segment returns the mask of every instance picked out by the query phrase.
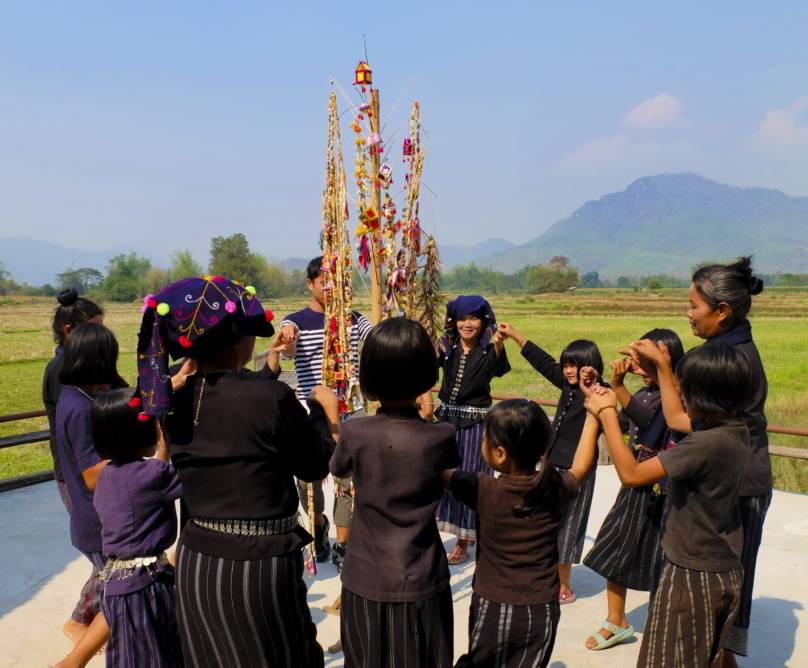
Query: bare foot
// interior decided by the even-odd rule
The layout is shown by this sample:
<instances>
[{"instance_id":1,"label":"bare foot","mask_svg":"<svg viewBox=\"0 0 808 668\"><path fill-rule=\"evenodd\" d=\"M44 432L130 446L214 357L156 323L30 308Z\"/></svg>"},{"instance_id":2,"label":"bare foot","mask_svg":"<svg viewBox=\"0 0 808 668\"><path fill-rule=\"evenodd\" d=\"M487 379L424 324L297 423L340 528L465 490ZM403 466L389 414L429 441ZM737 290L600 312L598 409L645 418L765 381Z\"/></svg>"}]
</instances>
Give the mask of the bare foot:
<instances>
[{"instance_id":1,"label":"bare foot","mask_svg":"<svg viewBox=\"0 0 808 668\"><path fill-rule=\"evenodd\" d=\"M629 624L625 616L616 621L607 618L607 621L623 629L628 629ZM614 634L607 629L602 628L597 631L606 641L614 635ZM585 644L587 648L591 649L598 646L596 639L589 637Z\"/></svg>"},{"instance_id":2,"label":"bare foot","mask_svg":"<svg viewBox=\"0 0 808 668\"><path fill-rule=\"evenodd\" d=\"M723 653L722 664L722 668L739 668L739 664L737 662L736 655L732 652L728 650L724 650Z\"/></svg>"},{"instance_id":3,"label":"bare foot","mask_svg":"<svg viewBox=\"0 0 808 668\"><path fill-rule=\"evenodd\" d=\"M63 625L63 633L72 641L74 645L78 643L81 638L89 627L89 624L82 624L70 619Z\"/></svg>"}]
</instances>

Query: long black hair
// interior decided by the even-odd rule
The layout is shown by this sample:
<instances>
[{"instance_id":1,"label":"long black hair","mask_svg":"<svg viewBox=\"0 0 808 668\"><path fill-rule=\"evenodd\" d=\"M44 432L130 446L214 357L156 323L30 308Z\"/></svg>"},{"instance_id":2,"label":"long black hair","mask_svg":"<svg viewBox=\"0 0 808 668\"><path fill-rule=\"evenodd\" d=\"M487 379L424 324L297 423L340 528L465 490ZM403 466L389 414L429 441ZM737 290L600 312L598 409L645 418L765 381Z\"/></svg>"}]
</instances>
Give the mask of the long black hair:
<instances>
[{"instance_id":1,"label":"long black hair","mask_svg":"<svg viewBox=\"0 0 808 668\"><path fill-rule=\"evenodd\" d=\"M90 300L80 297L73 288L59 291L56 298L60 305L55 310L52 325L54 341L60 345L65 345L65 338L64 328L69 325L73 328L98 316L103 316L104 312L99 306Z\"/></svg>"},{"instance_id":2,"label":"long black hair","mask_svg":"<svg viewBox=\"0 0 808 668\"><path fill-rule=\"evenodd\" d=\"M73 385L118 384L122 383L117 371L117 362L119 350L118 342L111 330L99 323L87 322L76 326L66 341L62 364L59 374L59 381L64 385Z\"/></svg>"},{"instance_id":3,"label":"long black hair","mask_svg":"<svg viewBox=\"0 0 808 668\"><path fill-rule=\"evenodd\" d=\"M703 345L693 348L682 358L675 374L688 407L692 410L710 416L714 416L741 409L748 404L753 391L754 374L746 356L731 345L722 342L709 345Z\"/></svg>"},{"instance_id":4,"label":"long black hair","mask_svg":"<svg viewBox=\"0 0 808 668\"><path fill-rule=\"evenodd\" d=\"M545 510L555 517L560 516L566 503L572 498L557 470L543 458L552 441L552 428L546 413L534 402L523 399L509 399L496 404L485 416L484 430L487 447L502 447L520 470L533 470L541 459L541 466L533 478L533 485L525 495L523 504L513 509L515 517L527 517Z\"/></svg>"},{"instance_id":5,"label":"long black hair","mask_svg":"<svg viewBox=\"0 0 808 668\"><path fill-rule=\"evenodd\" d=\"M105 392L98 393L91 408L90 425L93 444L99 455L104 459L113 459L133 454L137 450L157 444L156 419L139 420L140 408L132 405L135 394L135 388L123 388Z\"/></svg>"},{"instance_id":6,"label":"long black hair","mask_svg":"<svg viewBox=\"0 0 808 668\"><path fill-rule=\"evenodd\" d=\"M717 264L701 267L693 274L692 281L696 289L701 297L713 311L717 310L720 303L726 303L730 308L730 314L723 329L730 329L746 319L752 304L752 296L760 294L763 289L763 281L752 274L752 257L742 257L729 265Z\"/></svg>"}]
</instances>

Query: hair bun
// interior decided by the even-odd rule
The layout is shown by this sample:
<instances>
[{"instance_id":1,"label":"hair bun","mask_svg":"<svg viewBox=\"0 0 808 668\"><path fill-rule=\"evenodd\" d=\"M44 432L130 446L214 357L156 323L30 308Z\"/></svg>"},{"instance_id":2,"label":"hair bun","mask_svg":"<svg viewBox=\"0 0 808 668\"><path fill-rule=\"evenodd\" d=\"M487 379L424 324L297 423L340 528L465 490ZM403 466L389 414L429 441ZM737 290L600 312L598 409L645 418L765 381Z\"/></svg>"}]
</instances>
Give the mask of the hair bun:
<instances>
[{"instance_id":1,"label":"hair bun","mask_svg":"<svg viewBox=\"0 0 808 668\"><path fill-rule=\"evenodd\" d=\"M57 300L61 306L71 306L76 303L79 297L78 292L74 289L71 288L60 291L57 295Z\"/></svg>"},{"instance_id":2,"label":"hair bun","mask_svg":"<svg viewBox=\"0 0 808 668\"><path fill-rule=\"evenodd\" d=\"M763 290L764 285L762 280L758 277L752 276L749 283L749 290L751 295L756 295L760 294Z\"/></svg>"}]
</instances>

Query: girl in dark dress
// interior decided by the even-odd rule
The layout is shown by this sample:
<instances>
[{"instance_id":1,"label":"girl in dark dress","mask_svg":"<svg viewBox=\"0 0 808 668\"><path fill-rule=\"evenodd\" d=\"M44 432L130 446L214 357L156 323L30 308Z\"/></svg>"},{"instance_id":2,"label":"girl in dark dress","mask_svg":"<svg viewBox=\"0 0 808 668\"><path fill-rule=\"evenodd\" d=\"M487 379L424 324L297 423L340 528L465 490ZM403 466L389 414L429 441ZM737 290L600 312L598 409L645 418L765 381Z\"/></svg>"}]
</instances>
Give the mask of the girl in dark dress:
<instances>
[{"instance_id":1,"label":"girl in dark dress","mask_svg":"<svg viewBox=\"0 0 808 668\"><path fill-rule=\"evenodd\" d=\"M223 277L190 278L168 286L147 301L138 347L139 393L146 415L162 415L172 461L181 481L189 518L182 531L177 554L176 572L179 628L185 665L202 668L256 665L289 668L320 668L325 661L306 600L302 550L313 538L299 525L298 502L294 477L309 481L322 480L328 473L328 461L333 451L338 421L337 397L321 386L310 395L313 410L309 417L287 385L257 374L240 373L252 357L256 336L272 336L271 313L264 311L251 289ZM186 356L196 360L198 372L175 394L168 382L168 353L175 359Z\"/></svg>"},{"instance_id":2,"label":"girl in dark dress","mask_svg":"<svg viewBox=\"0 0 808 668\"><path fill-rule=\"evenodd\" d=\"M608 613L601 629L587 640L586 646L591 649L604 649L631 637L634 633L625 616L626 590L653 591L662 563L662 552L659 541L667 491L657 484L637 487L622 487L598 534L594 545L582 562L607 580ZM612 362L610 383L623 407L618 417L622 431L629 436L628 450L641 461L661 451L674 436L669 433L660 404L660 394L653 365L638 366L629 359L623 358ZM682 343L674 331L666 329L654 329L641 338L664 343L670 352L673 368L684 353ZM622 383L627 372L643 377L644 386L632 396Z\"/></svg>"},{"instance_id":3,"label":"girl in dark dress","mask_svg":"<svg viewBox=\"0 0 808 668\"><path fill-rule=\"evenodd\" d=\"M62 385L59 378L66 341L72 331L79 325L86 322L103 323L103 310L92 301L80 297L74 289L67 289L60 292L56 297L59 304L54 313L52 325L54 340L57 344L53 357L46 366L42 383L42 397L48 420L50 436L49 440L54 467L54 476L61 499L69 514L70 502L58 449L56 411L58 401L62 391ZM92 609L92 593L98 569L94 566L90 577L83 587L78 604L63 628L64 633L75 643L86 630L95 615Z\"/></svg>"},{"instance_id":4,"label":"girl in dark dress","mask_svg":"<svg viewBox=\"0 0 808 668\"><path fill-rule=\"evenodd\" d=\"M439 340L439 361L443 371L443 378L438 398L442 401L435 414L440 421L447 422L455 428L462 461L459 468L464 471L493 473L482 458L483 420L492 403L490 385L492 378L504 376L510 369L502 338L496 336L496 323L495 314L486 300L478 296L460 296L448 304L445 325L445 335ZM463 564L467 560L469 544L474 542L476 537L474 512L449 494L444 492L437 510L438 524L440 531L456 535L458 539L448 558L451 565Z\"/></svg>"},{"instance_id":5,"label":"girl in dark dress","mask_svg":"<svg viewBox=\"0 0 808 668\"><path fill-rule=\"evenodd\" d=\"M489 466L501 474L496 478L484 472L449 470L442 475L446 489L477 513L479 525L477 563L472 585L473 592L470 612L468 652L456 664L458 668L474 667L515 668L523 666L546 667L550 662L560 615L557 537L564 509L577 495L580 482L589 475L595 455L599 426L596 419L588 418L570 470L561 472L547 462L544 454L552 441L552 427L544 411L535 403L521 398L500 402L486 416L482 453Z\"/></svg>"},{"instance_id":6,"label":"girl in dark dress","mask_svg":"<svg viewBox=\"0 0 808 668\"><path fill-rule=\"evenodd\" d=\"M549 463L561 470L570 470L586 419L586 413L583 404L585 398L580 388L580 371L584 366L596 369L600 383L606 385L599 378L603 371L603 361L597 345L593 341L583 340L573 341L564 348L558 362L551 355L529 340L517 333L509 323L500 323L500 332L507 338L513 339L522 350L522 356L541 374L561 391L553 423L554 436L548 454ZM569 604L577 599L570 586L572 564L580 563L583 551L586 529L593 496L597 467L596 463L583 484L575 501L567 506L559 535L559 574L561 585L559 600L561 604Z\"/></svg>"},{"instance_id":7,"label":"girl in dark dress","mask_svg":"<svg viewBox=\"0 0 808 668\"><path fill-rule=\"evenodd\" d=\"M341 634L346 668L450 668L453 660L453 613L449 568L434 515L443 489L441 475L445 469L458 466L460 458L453 428L444 422L428 422L420 417L416 399L436 383L437 367L433 345L424 327L413 321L397 318L383 321L372 330L361 352L360 385L364 397L382 403L373 417L352 418L341 425L339 442L329 465L332 474L341 478L352 473L356 494L350 542L341 574L342 583Z\"/></svg>"},{"instance_id":8,"label":"girl in dark dress","mask_svg":"<svg viewBox=\"0 0 808 668\"><path fill-rule=\"evenodd\" d=\"M693 348L677 364L676 376L688 417L692 420L692 430L675 447L640 463L626 449L617 417L617 398L613 391L593 392L586 400L587 410L599 415L618 476L625 487L645 486L663 478L671 478L661 540L665 555L660 582L650 604L637 665L664 668L713 668L720 663L723 649L739 610L743 577L741 562L744 539L738 503L750 440L749 431L737 412L748 402L753 379L752 367L742 353L726 343ZM658 364L659 383L664 392L669 380L665 364ZM646 339L647 346L658 347Z\"/></svg>"},{"instance_id":9,"label":"girl in dark dress","mask_svg":"<svg viewBox=\"0 0 808 668\"><path fill-rule=\"evenodd\" d=\"M752 327L747 317L752 304L752 298L763 290L763 282L752 274L751 258L746 257L728 265L708 265L694 272L689 294L690 307L687 314L694 335L705 340L707 345L729 344L743 354L753 371L753 393L738 414L748 426L750 438L748 458L739 497L739 504L744 531L742 563L744 572L743 587L739 612L726 644L723 665L728 668L737 667L736 654L746 657L757 555L761 543L763 526L772 495L772 474L769 456L765 405L768 389L766 373L752 335ZM631 345L638 355L651 356L659 369L663 408L668 426L685 433L692 431L691 423L680 404L669 362L650 342L642 341Z\"/></svg>"}]
</instances>

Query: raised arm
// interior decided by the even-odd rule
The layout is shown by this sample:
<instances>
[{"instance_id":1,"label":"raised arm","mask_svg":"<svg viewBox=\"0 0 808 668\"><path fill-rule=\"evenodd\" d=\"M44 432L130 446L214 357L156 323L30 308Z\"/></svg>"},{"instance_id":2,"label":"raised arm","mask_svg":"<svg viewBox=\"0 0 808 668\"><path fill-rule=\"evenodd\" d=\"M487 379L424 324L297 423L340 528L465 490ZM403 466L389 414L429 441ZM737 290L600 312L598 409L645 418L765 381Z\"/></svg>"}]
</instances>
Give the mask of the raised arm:
<instances>
[{"instance_id":1,"label":"raised arm","mask_svg":"<svg viewBox=\"0 0 808 668\"><path fill-rule=\"evenodd\" d=\"M590 414L587 417L570 471L580 483L587 478L591 471L593 463L597 452L597 442L600 431L600 424L596 418Z\"/></svg>"},{"instance_id":2,"label":"raised arm","mask_svg":"<svg viewBox=\"0 0 808 668\"><path fill-rule=\"evenodd\" d=\"M657 457L639 464L625 445L622 432L618 423L616 406L617 400L616 394L611 389L601 394L590 391L582 386L582 389L586 395L585 406L590 413L599 419L605 435L612 459L622 485L626 487L635 487L650 484L667 476L664 468Z\"/></svg>"},{"instance_id":3,"label":"raised arm","mask_svg":"<svg viewBox=\"0 0 808 668\"><path fill-rule=\"evenodd\" d=\"M657 382L660 388L661 403L666 422L669 428L683 433L692 433L691 421L686 413L680 397L680 389L676 381L665 344L660 342L658 347L652 340L647 339L630 344L631 350L639 357L647 360L655 365L657 377Z\"/></svg>"},{"instance_id":4,"label":"raised arm","mask_svg":"<svg viewBox=\"0 0 808 668\"><path fill-rule=\"evenodd\" d=\"M538 372L559 389L563 389L564 377L561 367L554 358L538 346L516 332L510 324L504 322L499 324L498 331L502 333L504 337L513 339L522 350L522 355L531 365Z\"/></svg>"},{"instance_id":5,"label":"raised arm","mask_svg":"<svg viewBox=\"0 0 808 668\"><path fill-rule=\"evenodd\" d=\"M335 448L334 430L331 423L335 420L333 414L324 416L329 428L322 432L314 426L313 421L323 414L324 410L319 403L312 411L311 419L295 397L293 390L287 390L279 401L277 412L277 426L275 431L276 447L288 464L293 475L304 482L313 482L327 477L329 470L328 465Z\"/></svg>"}]
</instances>

